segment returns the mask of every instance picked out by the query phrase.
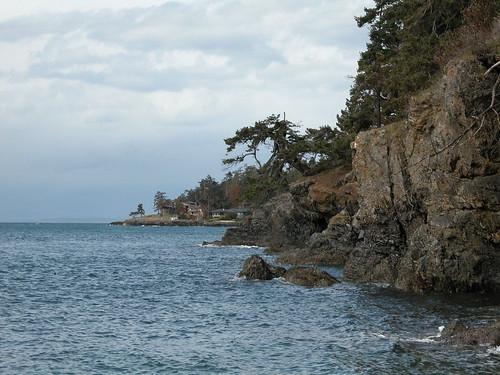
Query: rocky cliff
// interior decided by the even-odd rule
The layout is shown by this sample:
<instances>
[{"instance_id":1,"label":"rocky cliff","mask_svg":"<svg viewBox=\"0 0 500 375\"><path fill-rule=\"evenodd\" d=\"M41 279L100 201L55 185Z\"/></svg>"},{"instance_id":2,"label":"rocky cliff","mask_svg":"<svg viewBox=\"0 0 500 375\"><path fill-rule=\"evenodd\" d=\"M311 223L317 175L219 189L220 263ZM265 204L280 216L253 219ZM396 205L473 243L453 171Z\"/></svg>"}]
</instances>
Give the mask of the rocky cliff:
<instances>
[{"instance_id":1,"label":"rocky cliff","mask_svg":"<svg viewBox=\"0 0 500 375\"><path fill-rule=\"evenodd\" d=\"M486 68L475 55L449 64L442 78L435 85L412 100L408 120L360 133L353 144L355 152L352 168L339 168L299 181L291 186L290 192L278 197L256 212L243 227L228 231L224 239L226 243L243 243L267 246L281 250L281 260L288 263L308 263L345 265L345 277L361 281L390 283L401 289L419 292L434 291L443 292L500 291L500 120L497 113L491 109L492 97L500 68L485 76Z\"/></svg>"},{"instance_id":2,"label":"rocky cliff","mask_svg":"<svg viewBox=\"0 0 500 375\"><path fill-rule=\"evenodd\" d=\"M471 59L450 64L440 83L412 100L409 120L359 134L354 145L356 151L353 166L359 186L360 206L353 222L359 234L359 240L346 263L345 275L356 280L389 282L400 288L420 292L430 290L446 292L485 290L498 290L500 286L500 204L499 122L494 111L487 110L491 102L492 92L498 73L484 78L485 68L476 60Z\"/></svg>"},{"instance_id":3,"label":"rocky cliff","mask_svg":"<svg viewBox=\"0 0 500 375\"><path fill-rule=\"evenodd\" d=\"M290 186L290 191L274 198L262 207L254 210L253 215L244 222L242 226L228 229L224 236L222 243L229 245L233 244L256 245L268 247L274 251L290 254L291 250L301 250L307 248L306 253L311 256L309 243L313 237L325 232L330 226L330 220L335 214L347 209L353 214L357 209L357 191L351 168L344 166L324 172L318 175L305 178L298 181ZM303 256L298 263L304 263ZM331 247L325 243L325 247Z\"/></svg>"}]
</instances>

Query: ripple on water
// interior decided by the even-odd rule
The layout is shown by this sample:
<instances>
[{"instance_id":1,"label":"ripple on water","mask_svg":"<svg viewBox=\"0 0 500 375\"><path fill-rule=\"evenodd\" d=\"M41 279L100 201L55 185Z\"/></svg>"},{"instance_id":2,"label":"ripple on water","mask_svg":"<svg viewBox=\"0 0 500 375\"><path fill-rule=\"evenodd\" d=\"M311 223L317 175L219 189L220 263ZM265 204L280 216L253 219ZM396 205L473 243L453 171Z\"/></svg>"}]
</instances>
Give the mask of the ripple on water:
<instances>
[{"instance_id":1,"label":"ripple on water","mask_svg":"<svg viewBox=\"0 0 500 375\"><path fill-rule=\"evenodd\" d=\"M232 247L202 247L197 245L221 238L224 228L132 228L101 225L0 225L0 373L167 373L197 374L234 373L375 374L428 373L443 374L494 373L500 366L500 348L447 348L435 342L439 327L456 318L467 319L478 317L485 320L499 315L498 302L478 297L464 297L414 296L395 291L383 285L338 284L331 288L311 289L290 285L280 280L268 282L253 282L236 277L245 258L262 250L258 248ZM327 269L336 276L341 278L341 269Z\"/></svg>"}]
</instances>

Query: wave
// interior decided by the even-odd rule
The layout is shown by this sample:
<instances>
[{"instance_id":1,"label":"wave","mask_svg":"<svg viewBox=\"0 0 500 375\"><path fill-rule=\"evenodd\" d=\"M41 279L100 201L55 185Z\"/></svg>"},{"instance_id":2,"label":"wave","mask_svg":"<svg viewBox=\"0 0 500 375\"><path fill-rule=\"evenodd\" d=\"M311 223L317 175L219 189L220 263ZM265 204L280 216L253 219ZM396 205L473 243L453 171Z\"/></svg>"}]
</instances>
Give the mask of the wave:
<instances>
[{"instance_id":1,"label":"wave","mask_svg":"<svg viewBox=\"0 0 500 375\"><path fill-rule=\"evenodd\" d=\"M389 340L392 340L404 342L427 343L437 343L439 338L441 337L441 334L445 327L443 326L439 326L438 329L438 333L435 335L425 337L421 338L415 337L401 337L393 335L380 333L376 332L371 334L376 337Z\"/></svg>"},{"instance_id":2,"label":"wave","mask_svg":"<svg viewBox=\"0 0 500 375\"><path fill-rule=\"evenodd\" d=\"M200 243L202 244L198 244L195 246L206 248L230 248L249 249L262 249L264 248L260 246L242 245L222 245L210 243L206 244Z\"/></svg>"},{"instance_id":3,"label":"wave","mask_svg":"<svg viewBox=\"0 0 500 375\"><path fill-rule=\"evenodd\" d=\"M497 347L493 346L495 347L491 347L487 349L487 354L490 355L500 355L500 346L495 346Z\"/></svg>"},{"instance_id":4,"label":"wave","mask_svg":"<svg viewBox=\"0 0 500 375\"><path fill-rule=\"evenodd\" d=\"M237 274L233 276L230 280L232 282L237 282L245 280L247 280L245 276L240 276Z\"/></svg>"}]
</instances>

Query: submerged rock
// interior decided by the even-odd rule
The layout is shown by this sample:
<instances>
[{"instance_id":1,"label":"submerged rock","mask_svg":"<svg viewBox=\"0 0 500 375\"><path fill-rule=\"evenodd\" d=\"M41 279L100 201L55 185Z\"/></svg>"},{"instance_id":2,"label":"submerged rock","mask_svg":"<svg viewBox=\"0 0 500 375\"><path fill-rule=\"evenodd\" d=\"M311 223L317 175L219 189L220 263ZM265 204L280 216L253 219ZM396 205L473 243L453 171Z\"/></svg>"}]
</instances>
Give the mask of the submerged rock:
<instances>
[{"instance_id":1,"label":"submerged rock","mask_svg":"<svg viewBox=\"0 0 500 375\"><path fill-rule=\"evenodd\" d=\"M455 345L481 345L500 346L500 321L498 321L488 324L472 327L468 327L463 323L459 321L454 321L444 329L441 335L441 339L443 342Z\"/></svg>"},{"instance_id":2,"label":"submerged rock","mask_svg":"<svg viewBox=\"0 0 500 375\"><path fill-rule=\"evenodd\" d=\"M298 285L310 287L327 287L333 285L339 281L328 273L317 268L303 267L293 267L287 271L284 275L284 279L288 282Z\"/></svg>"}]
</instances>

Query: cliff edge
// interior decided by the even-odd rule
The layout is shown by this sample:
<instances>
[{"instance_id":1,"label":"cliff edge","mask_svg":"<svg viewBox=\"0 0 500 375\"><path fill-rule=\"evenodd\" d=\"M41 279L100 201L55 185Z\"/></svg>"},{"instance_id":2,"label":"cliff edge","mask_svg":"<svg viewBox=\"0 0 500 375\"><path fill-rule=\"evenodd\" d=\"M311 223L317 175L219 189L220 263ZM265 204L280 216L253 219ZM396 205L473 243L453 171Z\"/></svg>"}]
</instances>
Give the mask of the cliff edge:
<instances>
[{"instance_id":1,"label":"cliff edge","mask_svg":"<svg viewBox=\"0 0 500 375\"><path fill-rule=\"evenodd\" d=\"M305 178L291 185L290 191L275 198L254 213L242 227L228 230L222 242L229 244L242 243L269 247L279 252L281 261L296 264L326 264L345 265L344 277L360 281L389 283L399 288L420 293L431 291L446 292L500 291L500 120L492 105L497 99L495 90L500 72L498 68L485 75L487 68L476 55L450 62L439 82L412 100L407 121L392 124L360 133L353 144L355 152L352 167L340 167L312 177Z\"/></svg>"},{"instance_id":2,"label":"cliff edge","mask_svg":"<svg viewBox=\"0 0 500 375\"><path fill-rule=\"evenodd\" d=\"M345 276L356 280L389 282L399 288L420 292L430 291L449 292L487 291L500 289L500 175L499 144L500 124L494 111L488 109L492 99L492 90L499 73L484 76L485 69L476 58L450 63L440 83L412 100L408 121L360 133L353 144L356 151L353 164L359 188L359 209L352 221L360 237L345 266Z\"/></svg>"}]
</instances>

